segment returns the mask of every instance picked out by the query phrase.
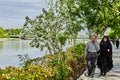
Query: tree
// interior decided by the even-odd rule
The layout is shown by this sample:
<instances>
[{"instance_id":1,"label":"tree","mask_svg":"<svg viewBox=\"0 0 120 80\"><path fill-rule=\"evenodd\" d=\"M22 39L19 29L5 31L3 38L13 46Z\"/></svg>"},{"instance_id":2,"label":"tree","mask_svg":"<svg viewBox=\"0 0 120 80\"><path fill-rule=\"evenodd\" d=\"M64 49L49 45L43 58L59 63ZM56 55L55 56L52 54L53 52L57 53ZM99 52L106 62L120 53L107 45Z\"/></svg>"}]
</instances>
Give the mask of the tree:
<instances>
[{"instance_id":1,"label":"tree","mask_svg":"<svg viewBox=\"0 0 120 80\"><path fill-rule=\"evenodd\" d=\"M0 35L3 36L5 32L3 28L1 26L0 28Z\"/></svg>"},{"instance_id":2,"label":"tree","mask_svg":"<svg viewBox=\"0 0 120 80\"><path fill-rule=\"evenodd\" d=\"M114 24L118 22L119 21L114 20L118 14L120 14L119 10L120 8L119 9L120 5L120 1L118 0L60 0L59 4L62 4L59 6L61 7L59 8L64 10L64 5L67 6L67 10L65 10L64 14L66 14L73 19L76 19L75 21L77 21L76 16L77 17L79 18L83 21L82 24L85 24L81 26L86 29L87 27L88 33L89 36L94 33L98 35L103 35L107 28L109 27L111 28L115 26ZM81 24L80 22L79 24Z\"/></svg>"},{"instance_id":3,"label":"tree","mask_svg":"<svg viewBox=\"0 0 120 80\"><path fill-rule=\"evenodd\" d=\"M7 32L1 27L0 28L0 38L7 38L8 36Z\"/></svg>"},{"instance_id":4,"label":"tree","mask_svg":"<svg viewBox=\"0 0 120 80\"><path fill-rule=\"evenodd\" d=\"M5 32L9 35L19 35L22 29L14 29L10 28L12 29L5 29Z\"/></svg>"},{"instance_id":5,"label":"tree","mask_svg":"<svg viewBox=\"0 0 120 80\"><path fill-rule=\"evenodd\" d=\"M112 41L115 43L116 39L119 38L120 38L120 26L119 26L112 28L112 29L108 34Z\"/></svg>"},{"instance_id":6,"label":"tree","mask_svg":"<svg viewBox=\"0 0 120 80\"><path fill-rule=\"evenodd\" d=\"M76 37L76 32L74 30L74 22L71 21L71 19L67 18L60 14L54 12L53 7L52 5L51 8L48 10L43 9L43 13L39 15L34 19L32 20L28 17L26 17L26 21L24 25L24 33L29 33L27 32L34 34L34 38L30 44L31 46L39 48L42 50L45 48L47 48L49 51L49 53L57 53L63 50L63 47L66 43L68 39L72 39L72 38Z\"/></svg>"}]
</instances>

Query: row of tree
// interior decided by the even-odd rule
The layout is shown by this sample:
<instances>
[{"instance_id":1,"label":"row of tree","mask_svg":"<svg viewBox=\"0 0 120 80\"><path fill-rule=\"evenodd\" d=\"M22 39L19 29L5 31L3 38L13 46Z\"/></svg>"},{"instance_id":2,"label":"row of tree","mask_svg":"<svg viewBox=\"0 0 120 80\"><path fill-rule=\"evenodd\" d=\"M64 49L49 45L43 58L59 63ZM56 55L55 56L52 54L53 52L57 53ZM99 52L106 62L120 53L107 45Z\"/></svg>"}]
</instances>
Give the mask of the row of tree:
<instances>
[{"instance_id":1,"label":"row of tree","mask_svg":"<svg viewBox=\"0 0 120 80\"><path fill-rule=\"evenodd\" d=\"M0 29L0 37L2 38L9 37L11 35L20 35L22 29L3 29L1 26Z\"/></svg>"},{"instance_id":2,"label":"row of tree","mask_svg":"<svg viewBox=\"0 0 120 80\"><path fill-rule=\"evenodd\" d=\"M115 35L120 36L118 35L120 32L120 15L120 1L118 0L56 0L50 0L49 3L48 9L42 9L43 13L39 15L34 19L33 20L28 17L27 15L26 20L26 21L24 25L24 29L23 33L26 34L26 33L30 33L34 34L34 38L32 42L31 41L31 46L33 46L41 49L42 51L44 47L47 47L50 52L51 53L52 53L51 50L55 53L56 53L62 50L62 47L66 44L67 40L74 39L77 37L79 31L87 29L87 31L86 33L90 36L95 33L96 34L100 36L104 35L105 32L107 28L111 28L113 31L111 32Z\"/></svg>"}]
</instances>

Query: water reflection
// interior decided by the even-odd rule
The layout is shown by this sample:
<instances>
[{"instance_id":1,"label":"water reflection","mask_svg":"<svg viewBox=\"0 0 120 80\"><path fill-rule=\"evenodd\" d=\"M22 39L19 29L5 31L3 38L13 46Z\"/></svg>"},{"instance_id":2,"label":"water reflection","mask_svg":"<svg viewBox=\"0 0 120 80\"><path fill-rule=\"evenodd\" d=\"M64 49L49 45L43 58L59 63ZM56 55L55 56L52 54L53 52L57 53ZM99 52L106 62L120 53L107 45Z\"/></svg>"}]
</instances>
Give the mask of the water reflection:
<instances>
[{"instance_id":1,"label":"water reflection","mask_svg":"<svg viewBox=\"0 0 120 80\"><path fill-rule=\"evenodd\" d=\"M3 50L7 50L6 49L9 51L13 50L20 51L24 49L26 50L30 48L29 43L31 41L27 41L20 40L16 41L6 41L2 42L3 44Z\"/></svg>"},{"instance_id":2,"label":"water reflection","mask_svg":"<svg viewBox=\"0 0 120 80\"><path fill-rule=\"evenodd\" d=\"M0 42L0 51L3 50L3 42Z\"/></svg>"}]
</instances>

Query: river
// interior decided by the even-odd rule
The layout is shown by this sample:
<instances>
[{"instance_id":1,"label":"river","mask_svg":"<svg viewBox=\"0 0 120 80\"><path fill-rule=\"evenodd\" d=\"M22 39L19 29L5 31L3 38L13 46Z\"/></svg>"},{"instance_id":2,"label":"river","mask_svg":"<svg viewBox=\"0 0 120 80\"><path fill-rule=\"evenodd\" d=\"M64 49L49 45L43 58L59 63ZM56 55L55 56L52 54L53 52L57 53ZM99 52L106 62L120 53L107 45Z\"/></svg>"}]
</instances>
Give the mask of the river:
<instances>
[{"instance_id":1,"label":"river","mask_svg":"<svg viewBox=\"0 0 120 80\"><path fill-rule=\"evenodd\" d=\"M0 66L1 68L5 68L7 66L14 66L19 67L20 65L19 66L20 62L18 56L18 55L22 55L29 54L27 55L31 58L40 57L44 55L45 51L42 51L42 53L39 49L31 47L30 48L29 42L30 44L30 40L7 40L3 41L0 41Z\"/></svg>"},{"instance_id":2,"label":"river","mask_svg":"<svg viewBox=\"0 0 120 80\"><path fill-rule=\"evenodd\" d=\"M30 41L32 40L18 40L14 39L16 40L12 39L7 39L5 40L0 40L0 66L1 68L5 68L7 66L11 66L20 67L19 63L20 65L20 63L18 55L22 55L29 54L27 55L31 58L41 57L45 55L46 52L47 54L47 49L42 51L39 51L41 50L34 47L31 47L30 45ZM65 50L73 44L66 44L65 47L62 48Z\"/></svg>"}]
</instances>

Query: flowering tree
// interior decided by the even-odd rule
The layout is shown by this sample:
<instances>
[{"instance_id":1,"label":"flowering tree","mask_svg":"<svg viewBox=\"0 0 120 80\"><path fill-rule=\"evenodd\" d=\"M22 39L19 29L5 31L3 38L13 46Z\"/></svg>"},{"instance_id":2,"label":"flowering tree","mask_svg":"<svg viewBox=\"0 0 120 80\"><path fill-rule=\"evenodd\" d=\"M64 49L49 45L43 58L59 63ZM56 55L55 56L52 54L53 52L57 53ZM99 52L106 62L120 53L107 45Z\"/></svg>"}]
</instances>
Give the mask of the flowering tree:
<instances>
[{"instance_id":1,"label":"flowering tree","mask_svg":"<svg viewBox=\"0 0 120 80\"><path fill-rule=\"evenodd\" d=\"M76 21L74 21L62 14L60 14L54 10L52 4L49 10L42 9L43 13L39 15L34 19L32 20L28 17L26 17L26 21L24 25L24 31L22 31L26 34L27 33L32 33L34 36L34 38L30 44L31 46L39 48L42 50L45 48L47 48L49 51L49 53L57 53L61 51L62 51L63 47L66 43L67 40L72 39L76 37L78 31L75 30ZM81 29L80 27L79 30Z\"/></svg>"}]
</instances>

